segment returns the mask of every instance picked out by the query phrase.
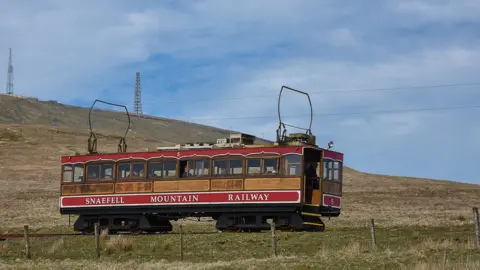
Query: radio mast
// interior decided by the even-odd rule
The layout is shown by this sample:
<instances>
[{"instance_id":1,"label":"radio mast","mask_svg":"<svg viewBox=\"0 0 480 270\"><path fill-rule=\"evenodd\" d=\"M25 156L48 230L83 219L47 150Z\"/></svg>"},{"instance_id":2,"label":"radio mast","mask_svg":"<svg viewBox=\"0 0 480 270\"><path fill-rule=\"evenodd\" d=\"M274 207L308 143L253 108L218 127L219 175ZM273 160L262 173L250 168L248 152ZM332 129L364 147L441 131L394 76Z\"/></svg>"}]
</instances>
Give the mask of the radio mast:
<instances>
[{"instance_id":1,"label":"radio mast","mask_svg":"<svg viewBox=\"0 0 480 270\"><path fill-rule=\"evenodd\" d=\"M9 52L9 56L8 69L6 87L6 94L11 95L12 95L14 91L13 82L13 71L12 54L12 50L10 47Z\"/></svg>"},{"instance_id":2,"label":"radio mast","mask_svg":"<svg viewBox=\"0 0 480 270\"><path fill-rule=\"evenodd\" d=\"M143 114L142 108L141 97L141 91L140 76L140 72L136 72L136 80L134 96L134 112L138 114Z\"/></svg>"}]
</instances>

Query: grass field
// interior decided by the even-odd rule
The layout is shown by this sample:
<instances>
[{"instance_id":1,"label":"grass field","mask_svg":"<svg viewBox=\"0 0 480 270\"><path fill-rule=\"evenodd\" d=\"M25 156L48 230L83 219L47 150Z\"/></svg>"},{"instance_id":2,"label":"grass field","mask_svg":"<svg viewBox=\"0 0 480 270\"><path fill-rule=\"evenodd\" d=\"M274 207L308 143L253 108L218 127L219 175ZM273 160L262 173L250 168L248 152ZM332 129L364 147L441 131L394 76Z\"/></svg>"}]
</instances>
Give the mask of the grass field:
<instances>
[{"instance_id":1,"label":"grass field","mask_svg":"<svg viewBox=\"0 0 480 270\"><path fill-rule=\"evenodd\" d=\"M327 231L323 233L294 233L278 232L278 248L280 256L274 260L271 256L270 232L251 234L185 234L184 262L179 261L179 235L167 235L120 239L102 242L102 257L99 262L94 259L94 238L32 239L32 261L24 260L22 241L1 242L0 268L23 269L43 269L54 268L83 269L87 268L104 269L185 269L279 269L359 268L364 269L480 269L480 252L474 248L474 226L472 220L472 206L480 207L480 185L466 184L457 182L368 174L345 167L342 209L342 216L326 221ZM60 216L58 209L60 170L60 156L85 153L88 131L80 120L86 110L69 108L60 104L22 104L3 106L0 112L0 203L2 211L0 222L0 233L21 232L24 224L28 225L33 233L63 232L72 231L68 226L68 216ZM203 137L216 137L225 131L208 132L211 128L192 126L186 123L144 119L139 127L140 131L128 137L129 151L144 151L172 141L176 133L191 134L181 139L188 140ZM100 129L98 146L100 151L116 151L119 131L108 128L111 115L106 114L105 126ZM184 229L188 232L214 231L212 223L197 223L186 220ZM377 226L378 248L375 252L371 250L368 220L374 218ZM49 121L56 117L60 108L69 114L65 121L59 126L52 126ZM20 106L28 119L15 112L15 106ZM124 251L115 249L115 244L127 247Z\"/></svg>"},{"instance_id":2,"label":"grass field","mask_svg":"<svg viewBox=\"0 0 480 270\"><path fill-rule=\"evenodd\" d=\"M332 228L322 233L307 233L277 232L277 242L278 258L273 258L272 253L270 232L256 233L214 233L214 223L185 221L183 225L185 233L183 237L183 261L180 261L180 238L179 234L148 236L110 236L103 234L101 238L101 257L98 261L95 256L95 242L93 236L83 237L66 237L59 239L31 239L32 261L24 259L24 241L18 240L3 244L0 258L3 263L2 267L9 265L20 267L82 269L86 268L109 269L177 269L318 269L322 268L339 269L478 269L480 265L480 249L475 248L472 226L461 226L448 228L402 227L381 228L376 230L377 248L372 250L369 227L361 228ZM212 234L191 234L191 232L212 232ZM173 230L178 233L178 223Z\"/></svg>"}]
</instances>

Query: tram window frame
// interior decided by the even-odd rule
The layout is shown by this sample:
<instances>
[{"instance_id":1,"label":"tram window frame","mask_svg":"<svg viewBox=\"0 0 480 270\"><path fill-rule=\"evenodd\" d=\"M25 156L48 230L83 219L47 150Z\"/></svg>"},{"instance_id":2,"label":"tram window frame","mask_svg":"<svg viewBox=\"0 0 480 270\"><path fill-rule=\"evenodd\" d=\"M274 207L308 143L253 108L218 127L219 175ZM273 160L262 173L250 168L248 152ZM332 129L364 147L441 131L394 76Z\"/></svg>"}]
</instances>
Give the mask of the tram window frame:
<instances>
[{"instance_id":1,"label":"tram window frame","mask_svg":"<svg viewBox=\"0 0 480 270\"><path fill-rule=\"evenodd\" d=\"M293 154L290 154L283 156L283 162L282 176L285 177L301 177L303 170L302 171L303 163L303 156L301 155ZM295 166L295 173L293 174L290 173L290 168L291 164ZM290 158L294 158L291 161Z\"/></svg>"},{"instance_id":2,"label":"tram window frame","mask_svg":"<svg viewBox=\"0 0 480 270\"><path fill-rule=\"evenodd\" d=\"M210 175L211 160L208 158L197 157L199 158L186 159L180 160L179 165L180 163L180 171L179 178L197 179L198 178L208 178ZM202 172L199 175L197 168L200 163L201 167ZM186 167L188 170L188 175L184 175ZM204 172L206 169L206 175Z\"/></svg>"},{"instance_id":3,"label":"tram window frame","mask_svg":"<svg viewBox=\"0 0 480 270\"><path fill-rule=\"evenodd\" d=\"M200 178L207 178L210 176L211 168L211 159L207 158L201 158L192 160L191 161L189 164L193 164L193 169L192 167L193 173L193 177ZM197 167L200 163L202 167L200 173L199 175L199 170ZM205 175L205 171L206 169L206 173Z\"/></svg>"},{"instance_id":4,"label":"tram window frame","mask_svg":"<svg viewBox=\"0 0 480 270\"><path fill-rule=\"evenodd\" d=\"M227 177L229 176L228 171L229 164L228 159L224 158L219 158L221 159L212 159L211 166L211 176L214 177ZM216 166L217 161L219 163L223 162L225 165L224 169L223 167L224 173L217 173ZM220 168L219 166L218 168Z\"/></svg>"},{"instance_id":5,"label":"tram window frame","mask_svg":"<svg viewBox=\"0 0 480 270\"><path fill-rule=\"evenodd\" d=\"M179 164L178 160L174 159L165 159L161 161L163 165L162 170L162 178L167 179L177 178L178 177L177 175L179 168ZM172 175L166 175L167 170L166 169L166 165L168 164L174 164L175 166L173 170L170 170L174 172L173 173ZM168 171L170 171L169 169Z\"/></svg>"},{"instance_id":6,"label":"tram window frame","mask_svg":"<svg viewBox=\"0 0 480 270\"><path fill-rule=\"evenodd\" d=\"M255 158L250 158L246 159L246 176L250 177L253 176L257 176L262 175L263 167L263 158L259 157L253 157ZM250 162L252 162L253 161L257 161L259 162L258 173L256 172L252 172L250 171L251 167ZM254 168L256 169L257 167L255 166ZM253 167L253 164L252 165Z\"/></svg>"},{"instance_id":7,"label":"tram window frame","mask_svg":"<svg viewBox=\"0 0 480 270\"><path fill-rule=\"evenodd\" d=\"M146 172L145 174L146 169L145 162L143 161L133 161L131 162L130 163L130 180L135 181L142 181L146 180ZM134 165L140 165L143 167L138 171L139 175L135 175ZM143 175L141 175L141 173L143 170Z\"/></svg>"},{"instance_id":8,"label":"tram window frame","mask_svg":"<svg viewBox=\"0 0 480 270\"><path fill-rule=\"evenodd\" d=\"M323 162L323 166L324 170L323 171L323 175L322 179L328 181L333 181L333 176L332 178L333 172L332 174L333 164L333 160L329 159L324 159Z\"/></svg>"},{"instance_id":9,"label":"tram window frame","mask_svg":"<svg viewBox=\"0 0 480 270\"><path fill-rule=\"evenodd\" d=\"M191 178L195 177L194 172L194 162L192 166L192 161L194 160L186 159L181 159L183 160L179 160L178 165L179 163L179 173L178 177L181 178ZM187 175L184 174L187 173ZM188 171L185 171L186 170Z\"/></svg>"},{"instance_id":10,"label":"tram window frame","mask_svg":"<svg viewBox=\"0 0 480 270\"><path fill-rule=\"evenodd\" d=\"M281 165L281 158L279 157L264 157L266 158L262 158L261 171L261 175L266 176L279 176L280 169ZM266 170L265 161L267 160L275 160L275 164L276 168L275 172L269 173Z\"/></svg>"},{"instance_id":11,"label":"tram window frame","mask_svg":"<svg viewBox=\"0 0 480 270\"><path fill-rule=\"evenodd\" d=\"M131 172L131 162L118 162L116 167L116 179L119 181L128 181L130 180ZM128 171L125 172L126 175L128 172L128 176L124 177L122 177L121 168L124 167L126 168L126 166L124 165L128 165Z\"/></svg>"},{"instance_id":12,"label":"tram window frame","mask_svg":"<svg viewBox=\"0 0 480 270\"><path fill-rule=\"evenodd\" d=\"M344 182L343 181L343 162L338 160L328 159L324 159L323 170L323 175L322 180L340 183Z\"/></svg>"},{"instance_id":13,"label":"tram window frame","mask_svg":"<svg viewBox=\"0 0 480 270\"><path fill-rule=\"evenodd\" d=\"M152 180L161 179L163 178L164 170L164 165L163 161L149 161L147 164L148 176L147 174L148 179ZM156 165L160 165L160 168L155 171L159 171L158 170L160 171L160 176L154 174L153 168L152 167Z\"/></svg>"},{"instance_id":14,"label":"tram window frame","mask_svg":"<svg viewBox=\"0 0 480 270\"><path fill-rule=\"evenodd\" d=\"M73 182L76 183L81 183L85 182L85 164L81 163L75 163L73 166ZM81 174L77 177L77 171L80 171Z\"/></svg>"},{"instance_id":15,"label":"tram window frame","mask_svg":"<svg viewBox=\"0 0 480 270\"><path fill-rule=\"evenodd\" d=\"M157 181L165 179L179 178L177 174L180 172L177 172L179 163L177 159L169 158L165 158L167 159L156 159L150 160L146 162L146 172L147 172L146 176L146 180L151 181ZM152 169L152 165L159 166L156 171L160 170L160 176L154 175ZM169 166L170 166L174 164L173 169L167 170ZM166 171L171 171L172 173L171 175L166 173L168 172Z\"/></svg>"},{"instance_id":16,"label":"tram window frame","mask_svg":"<svg viewBox=\"0 0 480 270\"><path fill-rule=\"evenodd\" d=\"M235 157L225 157L215 158L211 159L211 174L210 174L212 178L235 178L242 177L243 179L244 173L244 158L242 157L237 157L233 156ZM215 166L217 162L225 162L224 173L217 173L216 166ZM240 167L236 166L232 168L241 168L241 172L237 173L233 173L231 164L233 162L231 161L238 162L242 165Z\"/></svg>"},{"instance_id":17,"label":"tram window frame","mask_svg":"<svg viewBox=\"0 0 480 270\"><path fill-rule=\"evenodd\" d=\"M73 182L74 170L74 166L71 164L64 164L66 165L62 165L62 183L71 183ZM68 172L70 173L70 177L66 177L65 173L66 173ZM68 171L65 169L69 168L70 170ZM69 179L66 181L67 178L71 178Z\"/></svg>"},{"instance_id":18,"label":"tram window frame","mask_svg":"<svg viewBox=\"0 0 480 270\"><path fill-rule=\"evenodd\" d=\"M117 173L117 180L120 181L145 181L147 180L146 173L146 162L142 161L131 161L127 162L123 161L124 162L118 162L116 171ZM134 166L137 165L142 165L142 169L140 169L140 172L143 171L143 176L139 175L138 176L134 176ZM124 165L129 165L128 176L126 177L122 177L120 172L122 167L125 168L127 167Z\"/></svg>"},{"instance_id":19,"label":"tram window frame","mask_svg":"<svg viewBox=\"0 0 480 270\"><path fill-rule=\"evenodd\" d=\"M247 158L245 164L245 176L249 178L253 178L261 176L262 177L278 177L281 175L282 165L282 157L280 156L266 155L268 156L262 155L263 156L258 155L258 156L255 155ZM275 160L276 165L276 169L275 173L268 173L265 171L266 167L265 164L267 160ZM258 160L260 162L259 167L255 164Z\"/></svg>"},{"instance_id":20,"label":"tram window frame","mask_svg":"<svg viewBox=\"0 0 480 270\"><path fill-rule=\"evenodd\" d=\"M114 181L115 177L115 163L113 162L108 162L104 163L101 163L100 166L100 181ZM105 168L106 166L110 166L111 168L111 177L105 177Z\"/></svg>"},{"instance_id":21,"label":"tram window frame","mask_svg":"<svg viewBox=\"0 0 480 270\"><path fill-rule=\"evenodd\" d=\"M244 159L242 158L231 158L233 159L228 159L228 168L227 170L229 174L228 175L233 177L242 176L244 175ZM234 172L231 165L232 161L237 162L237 160L240 164L240 167L234 167L236 168L240 168L241 170L242 171L238 173L234 173Z\"/></svg>"},{"instance_id":22,"label":"tram window frame","mask_svg":"<svg viewBox=\"0 0 480 270\"><path fill-rule=\"evenodd\" d=\"M86 167L86 172L87 178L86 176L86 181L90 182L93 181L99 181L100 179L100 168L101 168L100 164L87 164ZM90 176L90 172L91 172L95 173L96 171L96 176L94 177Z\"/></svg>"}]
</instances>

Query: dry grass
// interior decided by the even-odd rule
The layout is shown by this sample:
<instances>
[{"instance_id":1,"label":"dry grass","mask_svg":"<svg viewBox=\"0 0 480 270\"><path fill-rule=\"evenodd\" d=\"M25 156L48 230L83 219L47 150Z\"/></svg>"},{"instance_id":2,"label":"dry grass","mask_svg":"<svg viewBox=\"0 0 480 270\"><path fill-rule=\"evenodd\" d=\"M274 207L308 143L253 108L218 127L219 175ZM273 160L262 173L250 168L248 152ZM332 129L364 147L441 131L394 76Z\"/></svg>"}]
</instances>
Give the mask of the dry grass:
<instances>
[{"instance_id":1,"label":"dry grass","mask_svg":"<svg viewBox=\"0 0 480 270\"><path fill-rule=\"evenodd\" d=\"M24 138L23 134L17 130L16 130L12 128L1 128L0 131L0 141L6 142L13 141L15 141L14 142L23 140Z\"/></svg>"},{"instance_id":2,"label":"dry grass","mask_svg":"<svg viewBox=\"0 0 480 270\"><path fill-rule=\"evenodd\" d=\"M15 266L0 263L0 267L7 269L83 269L96 269L109 270L132 269L140 269L144 270L151 269L173 270L180 269L184 270L231 269L333 269L328 267L321 261L312 261L307 258L302 258L289 256L287 257L280 257L275 260L270 258L268 259L251 259L232 261L222 261L206 263L178 262L155 261L147 262L128 261L120 263L111 261L105 262L106 261L96 262L89 260L64 260L60 261L46 260L41 260L33 262L26 262L24 261L16 263ZM449 261L443 262L434 261L430 262L425 262L403 266L388 269L428 270L476 270L480 268L480 263L477 261L455 262ZM378 269L376 268L366 266L360 269ZM346 266L334 269L350 269ZM304 263L298 262L307 260ZM385 268L378 267L379 270Z\"/></svg>"},{"instance_id":3,"label":"dry grass","mask_svg":"<svg viewBox=\"0 0 480 270\"><path fill-rule=\"evenodd\" d=\"M431 230L413 230L403 229L395 231L385 229L378 232L379 242L376 250L372 250L369 241L368 229L341 229L324 233L296 233L278 232L279 257L275 258L271 257L270 233L252 234L240 234L184 235L184 262L179 262L178 235L150 236L133 238L123 237L111 237L106 244L112 246L103 250L101 259L97 261L93 258L94 251L93 238L66 238L62 248L55 253L44 254L41 247L50 245L44 240L32 240L32 254L33 258L31 262L23 260L22 246L13 241L8 250L0 254L0 267L47 269L56 268L82 269L86 268L97 269L312 269L398 269L477 269L480 265L480 250L475 248L471 231L461 228L457 231ZM189 230L198 230L197 225L188 225Z\"/></svg>"},{"instance_id":4,"label":"dry grass","mask_svg":"<svg viewBox=\"0 0 480 270\"><path fill-rule=\"evenodd\" d=\"M53 243L49 252L51 254L53 254L57 252L63 248L64 248L65 243L64 238L63 239L62 237L58 239Z\"/></svg>"},{"instance_id":5,"label":"dry grass","mask_svg":"<svg viewBox=\"0 0 480 270\"><path fill-rule=\"evenodd\" d=\"M100 234L100 241L103 241L104 242L108 240L109 238L109 230L107 229L103 229Z\"/></svg>"},{"instance_id":6,"label":"dry grass","mask_svg":"<svg viewBox=\"0 0 480 270\"><path fill-rule=\"evenodd\" d=\"M105 251L109 254L113 254L117 252L124 252L131 251L133 248L133 241L131 238L123 236L124 235L115 235L105 242Z\"/></svg>"}]
</instances>

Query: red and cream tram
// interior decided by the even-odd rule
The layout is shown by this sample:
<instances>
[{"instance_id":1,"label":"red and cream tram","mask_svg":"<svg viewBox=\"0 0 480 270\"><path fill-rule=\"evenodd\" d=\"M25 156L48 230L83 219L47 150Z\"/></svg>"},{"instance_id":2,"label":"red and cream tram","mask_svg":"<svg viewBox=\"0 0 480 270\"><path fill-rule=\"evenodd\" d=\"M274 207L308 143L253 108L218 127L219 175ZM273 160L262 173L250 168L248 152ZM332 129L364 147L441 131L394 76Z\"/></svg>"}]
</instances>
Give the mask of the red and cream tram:
<instances>
[{"instance_id":1,"label":"red and cream tram","mask_svg":"<svg viewBox=\"0 0 480 270\"><path fill-rule=\"evenodd\" d=\"M127 152L124 138L120 153L96 153L96 138L93 143L89 140L89 154L83 155L65 156L61 158L62 175L61 180L60 213L79 215L73 229L86 233L93 233L93 224L98 221L101 229L107 228L111 231L149 232L170 231L172 227L170 221L188 217L211 217L216 220L216 229L226 231L257 231L270 228L265 220L273 218L278 229L297 230L324 230L324 224L320 217L337 217L341 211L343 153L321 148L315 145L315 137L308 134L297 134L283 135L276 143L268 145L253 144L255 137L244 134L232 134L229 138L217 140L217 143L184 145L159 148L155 151L145 152Z\"/></svg>"}]
</instances>

